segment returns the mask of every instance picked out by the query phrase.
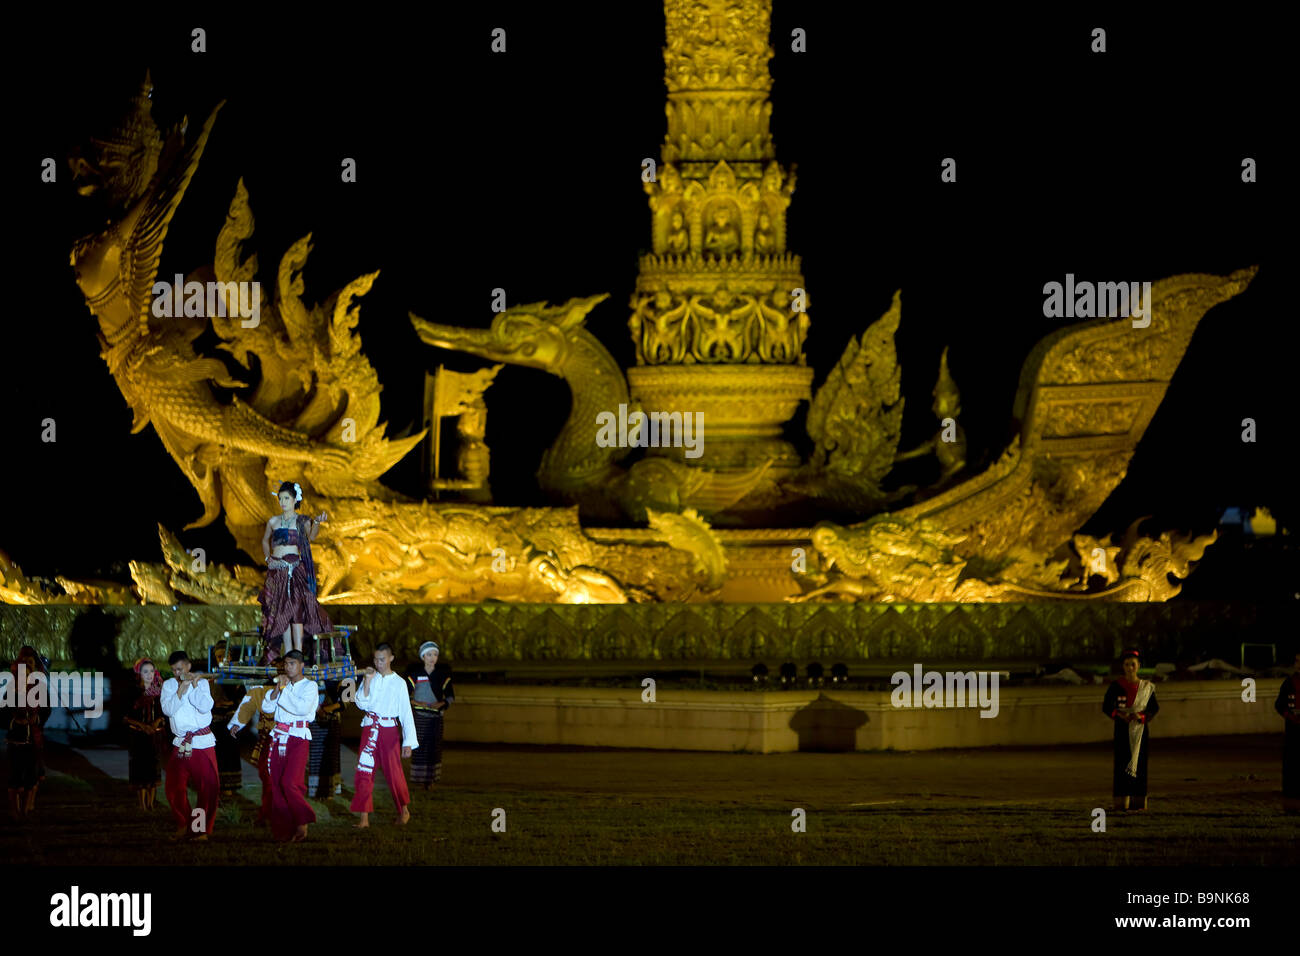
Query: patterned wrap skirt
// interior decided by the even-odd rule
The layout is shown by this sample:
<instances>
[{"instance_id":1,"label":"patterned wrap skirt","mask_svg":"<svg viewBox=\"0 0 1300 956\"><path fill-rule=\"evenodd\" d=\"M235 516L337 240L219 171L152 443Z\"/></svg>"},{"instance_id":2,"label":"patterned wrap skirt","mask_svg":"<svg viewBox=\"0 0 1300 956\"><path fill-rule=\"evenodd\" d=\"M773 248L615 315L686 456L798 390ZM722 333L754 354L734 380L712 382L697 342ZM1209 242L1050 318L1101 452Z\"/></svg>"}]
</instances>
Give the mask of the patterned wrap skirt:
<instances>
[{"instance_id":1,"label":"patterned wrap skirt","mask_svg":"<svg viewBox=\"0 0 1300 956\"><path fill-rule=\"evenodd\" d=\"M419 745L412 755L410 776L412 784L421 786L439 782L441 773L443 725L444 718L436 712L414 706L413 715Z\"/></svg>"},{"instance_id":2,"label":"patterned wrap skirt","mask_svg":"<svg viewBox=\"0 0 1300 956\"><path fill-rule=\"evenodd\" d=\"M262 635L268 646L277 645L291 623L302 624L305 636L330 631L332 626L329 617L319 605L315 593L311 590L304 564L297 560L291 569L273 568L268 570L266 583L258 598L263 610ZM287 554L282 560L289 561L297 556Z\"/></svg>"}]
</instances>

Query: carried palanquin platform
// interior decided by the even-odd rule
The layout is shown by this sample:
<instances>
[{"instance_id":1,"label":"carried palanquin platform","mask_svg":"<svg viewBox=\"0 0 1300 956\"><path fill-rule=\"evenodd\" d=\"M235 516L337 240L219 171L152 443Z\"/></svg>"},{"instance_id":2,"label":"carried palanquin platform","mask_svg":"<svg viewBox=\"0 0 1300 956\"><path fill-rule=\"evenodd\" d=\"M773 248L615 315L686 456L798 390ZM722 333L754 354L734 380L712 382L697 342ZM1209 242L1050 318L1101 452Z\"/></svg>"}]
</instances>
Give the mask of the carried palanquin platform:
<instances>
[{"instance_id":1,"label":"carried palanquin platform","mask_svg":"<svg viewBox=\"0 0 1300 956\"><path fill-rule=\"evenodd\" d=\"M242 684L270 683L283 671L273 663L262 663L265 651L265 643L260 628L246 631L225 631L226 655L224 661L217 662L214 648L209 649L209 673L221 684ZM303 668L304 677L317 682L338 681L356 677L356 669L351 657L350 639L359 629L352 625L336 625L331 631L313 635L305 635L304 641L311 654L311 663Z\"/></svg>"}]
</instances>

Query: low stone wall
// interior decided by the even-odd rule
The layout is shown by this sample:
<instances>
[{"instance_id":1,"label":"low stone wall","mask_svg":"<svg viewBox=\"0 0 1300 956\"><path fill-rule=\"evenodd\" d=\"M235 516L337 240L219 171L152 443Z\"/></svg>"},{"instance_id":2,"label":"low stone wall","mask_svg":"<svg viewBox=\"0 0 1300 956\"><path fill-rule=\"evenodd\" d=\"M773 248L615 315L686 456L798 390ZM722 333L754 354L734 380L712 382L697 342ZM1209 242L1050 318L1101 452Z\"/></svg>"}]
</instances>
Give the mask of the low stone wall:
<instances>
[{"instance_id":1,"label":"low stone wall","mask_svg":"<svg viewBox=\"0 0 1300 956\"><path fill-rule=\"evenodd\" d=\"M765 692L659 691L654 703L643 702L640 690L463 685L444 726L447 741L771 753L805 750L913 750L997 746L1035 746L1109 741L1113 727L1100 710L1106 686L999 688L997 716L981 717L977 707L943 709L894 708L888 692ZM1236 681L1160 682L1155 691L1161 710L1151 729L1156 738L1165 737L1282 732L1283 723L1272 707L1281 682L1277 678L1258 681L1254 703L1242 702L1242 685Z\"/></svg>"}]
</instances>

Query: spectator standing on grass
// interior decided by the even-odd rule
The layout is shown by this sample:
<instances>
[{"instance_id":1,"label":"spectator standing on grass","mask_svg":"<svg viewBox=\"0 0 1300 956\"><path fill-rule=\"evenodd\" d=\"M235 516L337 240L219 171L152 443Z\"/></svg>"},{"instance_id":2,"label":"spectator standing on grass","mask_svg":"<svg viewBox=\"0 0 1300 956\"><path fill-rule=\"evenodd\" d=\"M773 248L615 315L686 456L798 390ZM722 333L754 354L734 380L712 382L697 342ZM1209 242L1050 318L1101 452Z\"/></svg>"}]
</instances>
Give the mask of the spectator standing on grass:
<instances>
[{"instance_id":1,"label":"spectator standing on grass","mask_svg":"<svg viewBox=\"0 0 1300 956\"><path fill-rule=\"evenodd\" d=\"M1282 683L1274 708L1285 720L1285 732L1283 758L1283 810L1289 814L1300 813L1300 711L1296 705L1300 695L1300 652L1296 652L1293 663L1296 672Z\"/></svg>"},{"instance_id":2,"label":"spectator standing on grass","mask_svg":"<svg viewBox=\"0 0 1300 956\"><path fill-rule=\"evenodd\" d=\"M23 645L11 667L14 676L15 708L6 708L7 732L7 758L9 767L8 798L10 813L16 822L26 822L34 812L37 791L45 776L43 761L43 726L49 715L48 699L42 701L38 694L40 682L36 675L45 674L48 695L48 669L44 661L32 646Z\"/></svg>"},{"instance_id":3,"label":"spectator standing on grass","mask_svg":"<svg viewBox=\"0 0 1300 956\"><path fill-rule=\"evenodd\" d=\"M128 782L136 794L139 808L144 811L152 811L156 805L157 786L161 781L161 769L168 738L166 732L167 719L161 708L162 678L153 661L147 658L141 658L135 662L133 669L136 677L134 691L125 720L128 733Z\"/></svg>"},{"instance_id":4,"label":"spectator standing on grass","mask_svg":"<svg viewBox=\"0 0 1300 956\"><path fill-rule=\"evenodd\" d=\"M446 664L439 661L440 649L434 641L426 641L419 649L420 662L411 667L407 674L418 744L411 765L411 782L427 791L440 779L442 754L443 722L446 709L455 699L450 669Z\"/></svg>"},{"instance_id":5,"label":"spectator standing on grass","mask_svg":"<svg viewBox=\"0 0 1300 956\"><path fill-rule=\"evenodd\" d=\"M168 717L173 738L165 776L165 790L175 823L173 841L190 837L197 841L206 841L214 827L219 793L219 780L215 753L216 739L211 729L212 697L207 680L200 673L193 671L191 662L184 650L171 653L168 661L174 675L163 686L161 697L162 712ZM197 791L197 808L191 809L188 790L192 783Z\"/></svg>"},{"instance_id":6,"label":"spectator standing on grass","mask_svg":"<svg viewBox=\"0 0 1300 956\"><path fill-rule=\"evenodd\" d=\"M1116 810L1147 810L1149 734L1148 726L1159 710L1152 682L1138 677L1139 661L1138 650L1125 650L1121 658L1122 675L1114 680L1108 688L1101 709L1114 723L1113 748L1114 757L1113 790Z\"/></svg>"}]
</instances>

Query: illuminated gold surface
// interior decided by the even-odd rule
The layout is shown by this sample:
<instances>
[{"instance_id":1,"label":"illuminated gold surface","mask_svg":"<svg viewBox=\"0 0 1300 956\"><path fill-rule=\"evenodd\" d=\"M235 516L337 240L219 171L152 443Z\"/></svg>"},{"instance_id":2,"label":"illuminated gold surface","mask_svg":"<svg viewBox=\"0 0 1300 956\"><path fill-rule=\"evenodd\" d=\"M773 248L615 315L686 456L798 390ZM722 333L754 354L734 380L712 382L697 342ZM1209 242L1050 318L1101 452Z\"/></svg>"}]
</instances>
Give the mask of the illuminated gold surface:
<instances>
[{"instance_id":1,"label":"illuminated gold surface","mask_svg":"<svg viewBox=\"0 0 1300 956\"><path fill-rule=\"evenodd\" d=\"M814 454L804 469L786 487L862 512L878 511L890 498L881 489L881 484L894 465L901 427L904 402L900 393L901 369L896 358L894 339L901 317L901 290L894 295L891 308L858 339L852 339L813 400L808 413L806 430L814 442Z\"/></svg>"},{"instance_id":2,"label":"illuminated gold surface","mask_svg":"<svg viewBox=\"0 0 1300 956\"><path fill-rule=\"evenodd\" d=\"M491 501L488 483L490 472L490 451L485 441L487 408L483 395L503 366L497 365L471 373L460 373L439 367L435 375L428 378L426 388L429 399L428 421L434 451L430 483L431 490L457 490L476 500ZM457 459L458 478L440 479L440 422L443 417L456 417L458 438Z\"/></svg>"},{"instance_id":3,"label":"illuminated gold surface","mask_svg":"<svg viewBox=\"0 0 1300 956\"><path fill-rule=\"evenodd\" d=\"M934 436L915 448L898 455L895 461L902 461L933 453L942 469L940 477L933 487L937 489L946 485L965 467L967 446L965 432L957 420L960 415L960 393L948 369L948 350L946 346L941 355L939 375L933 392L934 400L932 409L941 426Z\"/></svg>"},{"instance_id":4,"label":"illuminated gold surface","mask_svg":"<svg viewBox=\"0 0 1300 956\"><path fill-rule=\"evenodd\" d=\"M1046 558L1063 546L1120 483L1135 450L1163 397L1199 321L1209 309L1245 290L1258 269L1252 266L1226 277L1198 274L1169 277L1152 283L1150 327L1136 329L1129 318L1066 327L1046 337L1032 351L1023 368L1012 415L1022 423L1020 433L992 467L937 496L898 512L901 519L922 519L964 538L954 546L959 554L988 561L1002 560L1019 548Z\"/></svg>"},{"instance_id":5,"label":"illuminated gold surface","mask_svg":"<svg viewBox=\"0 0 1300 956\"><path fill-rule=\"evenodd\" d=\"M701 457L688 459L675 449L652 449L646 454L744 481L743 475L762 475L732 501L708 485L698 489L679 481L674 490L683 507L696 507L707 514L725 511L759 513L790 498L778 485L798 470L799 457L780 432L802 401L809 399L813 371L806 367L803 346L811 324L799 258L786 250L786 219L796 176L777 163L770 133L770 4L761 0L711 0L701 3L667 0L665 63L667 129L655 180L644 184L650 203L652 254L641 259L629 322L638 365L627 373L632 399L648 411L702 411L708 436Z\"/></svg>"},{"instance_id":6,"label":"illuminated gold surface","mask_svg":"<svg viewBox=\"0 0 1300 956\"><path fill-rule=\"evenodd\" d=\"M624 374L606 348L584 327L587 313L608 296L597 295L551 307L544 303L521 304L496 315L489 329L471 329L435 323L411 314L411 322L422 341L432 346L464 352L495 361L541 370L564 379L572 394L571 413L543 457L537 475L540 488L559 499L576 503L590 516L645 518L646 509L684 510L697 506L704 515L725 509L764 479L769 463L761 462L735 474L691 468L679 461L646 459L625 470L616 463L630 453L628 448L600 445L595 421L601 412L615 413L630 402Z\"/></svg>"},{"instance_id":7,"label":"illuminated gold surface","mask_svg":"<svg viewBox=\"0 0 1300 956\"><path fill-rule=\"evenodd\" d=\"M956 550L966 536L946 533L925 519L909 520L896 515L882 515L847 529L824 521L812 531L812 543L821 558L821 570L806 577L818 586L791 600L818 599L923 602L985 602L1065 599L1115 601L1164 601L1179 594L1193 562L1202 559L1205 549L1217 539L1217 532L1197 537L1163 534L1157 539L1136 536L1136 522L1122 546L1110 547L1109 536L1100 542L1085 535L1075 535L1059 561L1021 550L993 566L981 559L968 560ZM1094 587L1092 577L1102 578Z\"/></svg>"},{"instance_id":8,"label":"illuminated gold surface","mask_svg":"<svg viewBox=\"0 0 1300 956\"><path fill-rule=\"evenodd\" d=\"M72 258L112 376L135 413L135 432L151 424L202 500L201 527L222 516L240 548L255 557L279 481L300 481L306 510L331 513L315 545L321 599L328 603L414 603L482 600L584 602L747 600L996 601L1036 599L1162 601L1178 592L1165 573L1183 578L1214 536L1135 538L1118 547L1075 534L1118 484L1203 314L1250 284L1255 268L1229 276L1183 275L1154 282L1149 328L1121 319L1070 326L1045 337L1025 363L1013 412L1021 431L992 468L958 482L966 463L964 431L898 455L903 405L894 336L901 320L901 298L849 346L811 402L807 426L815 451L804 463L781 431L811 390L803 349L810 325L799 258L786 249L786 217L795 177L777 162L770 134L769 4L760 0L666 1L668 128L654 182L647 182L654 253L642 259L629 322L638 364L625 373L584 324L604 295L511 307L480 330L410 318L424 343L559 375L570 386L573 410L537 469L540 488L571 507L525 508L410 501L377 480L426 436L385 437L377 376L361 349L356 302L379 275L361 275L323 305L302 302L310 235L283 255L254 328L235 315L158 319L149 309L163 241L216 122L219 105L190 142L181 127L160 134L149 115L148 81L119 130L73 160L84 193L106 199L110 225L76 244ZM118 600L248 603L264 571L250 567L196 571L179 541L161 528L164 564L132 563L133 592L107 582L61 581L65 594L3 562L0 595L8 603L64 603ZM700 459L664 447L623 468L629 449L597 444L595 415L620 408L705 413L706 438ZM457 470L441 487L489 496L485 381L431 411L461 416ZM254 221L243 181L239 182L210 267L186 278L250 283L257 274L256 257L240 258ZM879 514L905 491L885 492L895 461L931 452L939 459L940 493L893 514ZM770 528L768 510L799 501L829 502L866 520L847 526ZM210 321L224 352L262 377L250 388L191 347ZM944 352L935 393L935 417L959 419L961 403ZM650 527L582 528L583 517L648 521ZM1106 554L1098 574L1084 573L1099 547ZM243 393L224 402L212 386Z\"/></svg>"}]
</instances>

